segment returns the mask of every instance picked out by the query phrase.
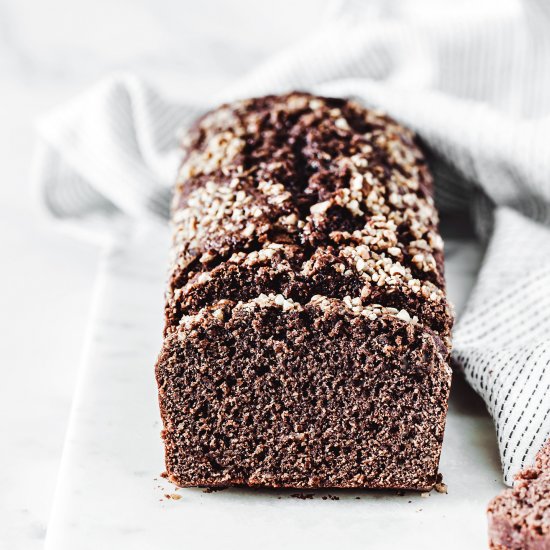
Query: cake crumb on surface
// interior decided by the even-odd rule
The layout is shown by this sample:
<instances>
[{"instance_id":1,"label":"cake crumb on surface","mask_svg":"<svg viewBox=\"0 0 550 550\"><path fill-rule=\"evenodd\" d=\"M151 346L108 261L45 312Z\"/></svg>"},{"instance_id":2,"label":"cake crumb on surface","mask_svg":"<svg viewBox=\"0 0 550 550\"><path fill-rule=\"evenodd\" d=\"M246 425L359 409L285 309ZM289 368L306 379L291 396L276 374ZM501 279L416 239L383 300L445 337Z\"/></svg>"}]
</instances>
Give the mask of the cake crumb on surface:
<instances>
[{"instance_id":1,"label":"cake crumb on surface","mask_svg":"<svg viewBox=\"0 0 550 550\"><path fill-rule=\"evenodd\" d=\"M202 492L208 494L209 494L226 490L229 487L205 487Z\"/></svg>"}]
</instances>

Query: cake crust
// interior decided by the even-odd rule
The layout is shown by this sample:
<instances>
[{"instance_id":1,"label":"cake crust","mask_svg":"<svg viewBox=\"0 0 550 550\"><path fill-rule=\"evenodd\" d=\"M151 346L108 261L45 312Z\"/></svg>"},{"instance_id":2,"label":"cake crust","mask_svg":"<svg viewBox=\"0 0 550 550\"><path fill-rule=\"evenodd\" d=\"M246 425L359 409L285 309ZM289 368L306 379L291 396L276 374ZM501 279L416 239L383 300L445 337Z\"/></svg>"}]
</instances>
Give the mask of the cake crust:
<instances>
[{"instance_id":1,"label":"cake crust","mask_svg":"<svg viewBox=\"0 0 550 550\"><path fill-rule=\"evenodd\" d=\"M184 156L173 200L173 248L166 305L165 340L156 367L167 469L170 479L181 486L360 487L428 490L436 481L451 378L449 361L452 314L445 293L442 244L432 194L431 176L413 134L385 115L363 108L354 102L296 92L281 96L270 96L224 105L201 118L184 139Z\"/></svg>"}]
</instances>

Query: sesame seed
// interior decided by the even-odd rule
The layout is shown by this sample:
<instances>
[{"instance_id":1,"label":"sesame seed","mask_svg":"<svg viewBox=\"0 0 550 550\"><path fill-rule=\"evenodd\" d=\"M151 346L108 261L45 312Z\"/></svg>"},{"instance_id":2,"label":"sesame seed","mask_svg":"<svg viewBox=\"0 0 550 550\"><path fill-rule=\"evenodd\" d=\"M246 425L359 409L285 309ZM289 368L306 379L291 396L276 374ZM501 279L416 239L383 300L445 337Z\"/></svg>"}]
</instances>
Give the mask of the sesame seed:
<instances>
[{"instance_id":1,"label":"sesame seed","mask_svg":"<svg viewBox=\"0 0 550 550\"><path fill-rule=\"evenodd\" d=\"M224 314L222 310L221 309L217 309L212 312L212 315L219 320L222 321L224 320Z\"/></svg>"},{"instance_id":2,"label":"sesame seed","mask_svg":"<svg viewBox=\"0 0 550 550\"><path fill-rule=\"evenodd\" d=\"M401 249L397 247L389 247L388 250L389 253L394 256L400 256L401 254Z\"/></svg>"},{"instance_id":3,"label":"sesame seed","mask_svg":"<svg viewBox=\"0 0 550 550\"><path fill-rule=\"evenodd\" d=\"M318 203L312 206L311 205L310 212L315 215L326 213L325 212L329 209L330 205L330 201L323 201L325 202Z\"/></svg>"},{"instance_id":4,"label":"sesame seed","mask_svg":"<svg viewBox=\"0 0 550 550\"><path fill-rule=\"evenodd\" d=\"M340 117L335 120L335 126L340 129L349 130L350 128L348 123L345 118L341 117Z\"/></svg>"}]
</instances>

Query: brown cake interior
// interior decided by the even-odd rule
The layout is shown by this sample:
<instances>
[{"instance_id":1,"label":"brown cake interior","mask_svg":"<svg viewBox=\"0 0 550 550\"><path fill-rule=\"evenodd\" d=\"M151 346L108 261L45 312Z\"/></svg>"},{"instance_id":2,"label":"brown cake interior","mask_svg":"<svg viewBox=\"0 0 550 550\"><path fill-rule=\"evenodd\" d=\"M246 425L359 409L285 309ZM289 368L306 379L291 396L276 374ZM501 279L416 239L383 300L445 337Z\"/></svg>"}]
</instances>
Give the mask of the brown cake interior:
<instances>
[{"instance_id":1,"label":"brown cake interior","mask_svg":"<svg viewBox=\"0 0 550 550\"><path fill-rule=\"evenodd\" d=\"M428 489L434 485L443 435L449 386L444 349L438 347L439 340L418 327L393 316L368 317L344 310L336 300L326 300L303 308L294 303L282 307L268 296L251 304L222 303L187 319L184 340L173 334L167 341L159 364L158 377L165 426L164 437L167 448L167 466L171 479L180 485L256 485L278 487L359 487Z\"/></svg>"}]
</instances>

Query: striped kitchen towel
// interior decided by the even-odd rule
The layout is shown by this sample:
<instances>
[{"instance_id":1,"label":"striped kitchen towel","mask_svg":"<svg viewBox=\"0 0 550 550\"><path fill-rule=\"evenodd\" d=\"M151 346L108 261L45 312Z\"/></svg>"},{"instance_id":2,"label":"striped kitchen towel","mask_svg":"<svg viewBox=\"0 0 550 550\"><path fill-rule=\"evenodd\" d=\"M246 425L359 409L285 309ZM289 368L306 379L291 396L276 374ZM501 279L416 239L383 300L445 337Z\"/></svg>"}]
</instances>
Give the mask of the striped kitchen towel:
<instances>
[{"instance_id":1,"label":"striped kitchen towel","mask_svg":"<svg viewBox=\"0 0 550 550\"><path fill-rule=\"evenodd\" d=\"M40 193L52 216L94 235L109 235L128 218L164 223L167 216L171 186L178 162L176 133L209 106L238 97L298 89L339 96L352 96L368 105L383 109L417 131L426 146L436 178L436 196L442 217L469 219L477 232L488 244L478 281L454 332L454 357L463 369L467 380L484 399L496 425L505 481L510 485L514 474L531 461L550 433L550 69L550 4L542 0L531 0L503 13L488 14L482 10L466 18L413 17L408 1L342 2L339 12L293 47L281 52L223 93L208 98L204 105L183 105L167 101L134 77L125 75L109 78L79 98L43 119L39 125L39 143L34 167Z\"/></svg>"}]
</instances>

